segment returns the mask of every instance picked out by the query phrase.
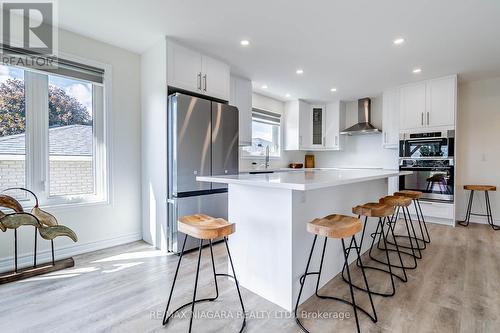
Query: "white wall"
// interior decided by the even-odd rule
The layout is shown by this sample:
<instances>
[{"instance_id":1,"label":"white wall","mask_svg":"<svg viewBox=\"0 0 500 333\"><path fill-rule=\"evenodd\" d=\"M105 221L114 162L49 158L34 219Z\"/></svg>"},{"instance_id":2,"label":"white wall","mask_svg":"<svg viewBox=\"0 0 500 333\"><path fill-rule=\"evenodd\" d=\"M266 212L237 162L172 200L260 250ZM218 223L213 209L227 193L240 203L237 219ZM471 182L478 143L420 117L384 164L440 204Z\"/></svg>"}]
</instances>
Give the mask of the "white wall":
<instances>
[{"instance_id":1,"label":"white wall","mask_svg":"<svg viewBox=\"0 0 500 333\"><path fill-rule=\"evenodd\" d=\"M74 229L80 240L75 244L67 238L56 239L56 254L58 258L141 239L141 234L140 157L140 58L137 54L66 31L59 30L59 49L64 53L112 65L112 82L111 97L112 109L110 115L111 144L108 148L110 158L112 183L110 204L98 204L90 206L58 208L47 209L57 217L60 223ZM0 270L11 269L13 252L13 230L0 233ZM31 257L24 257L23 254L32 254L33 228L20 228L19 252L23 260L31 261ZM39 257L48 258L50 243L39 238Z\"/></svg>"},{"instance_id":2,"label":"white wall","mask_svg":"<svg viewBox=\"0 0 500 333\"><path fill-rule=\"evenodd\" d=\"M284 115L284 102L256 93L252 93L252 107L277 113ZM280 159L271 158L270 163L270 167L275 168L288 167L288 164L292 162L297 162L304 163L304 152L296 151L284 151L282 150ZM259 166L265 161L261 158L240 158L240 163L239 167L241 171L244 171L252 169L252 162L256 162ZM283 146L283 127L281 131L282 139L282 148Z\"/></svg>"},{"instance_id":3,"label":"white wall","mask_svg":"<svg viewBox=\"0 0 500 333\"><path fill-rule=\"evenodd\" d=\"M382 146L383 135L379 134L371 134L367 135L342 136L343 143L341 151L311 152L315 157L316 167L366 167L398 169L398 151L395 149L384 149ZM378 128L382 130L382 96L371 98L371 123ZM357 101L351 102L346 102L346 123L341 129L347 128L358 122L358 108Z\"/></svg>"},{"instance_id":4,"label":"white wall","mask_svg":"<svg viewBox=\"0 0 500 333\"><path fill-rule=\"evenodd\" d=\"M464 219L466 207L466 194L463 190L463 184L488 184L500 186L500 174L499 170L500 160L500 105L500 77L492 79L463 83L459 85L458 90L457 158L457 198L456 215L459 220ZM500 194L491 192L490 197L493 214L496 221L500 221ZM480 192L476 192L473 210L485 213L484 195ZM471 221L485 222L485 218L472 216Z\"/></svg>"},{"instance_id":5,"label":"white wall","mask_svg":"<svg viewBox=\"0 0 500 333\"><path fill-rule=\"evenodd\" d=\"M167 188L167 152L166 141L167 111L166 48L165 40L160 42L141 55L141 81L142 103L142 195L143 201L142 206L143 236L144 240L158 248L166 250L166 232L167 210L166 202Z\"/></svg>"}]
</instances>

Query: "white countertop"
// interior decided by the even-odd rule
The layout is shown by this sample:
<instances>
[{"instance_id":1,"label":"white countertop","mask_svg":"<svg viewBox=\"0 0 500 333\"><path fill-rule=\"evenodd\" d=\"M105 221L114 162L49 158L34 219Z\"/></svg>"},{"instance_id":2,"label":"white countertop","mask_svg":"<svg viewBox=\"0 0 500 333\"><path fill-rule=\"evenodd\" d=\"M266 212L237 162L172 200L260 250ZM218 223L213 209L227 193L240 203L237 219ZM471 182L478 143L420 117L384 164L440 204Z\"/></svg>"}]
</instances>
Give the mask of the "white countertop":
<instances>
[{"instance_id":1,"label":"white countertop","mask_svg":"<svg viewBox=\"0 0 500 333\"><path fill-rule=\"evenodd\" d=\"M215 176L208 177L206 176L200 176L196 178L199 181L220 183L249 185L263 187L279 188L304 191L330 187L335 186L372 180L400 176L400 170L374 169L335 169L322 169L282 171L264 174L247 174Z\"/></svg>"}]
</instances>

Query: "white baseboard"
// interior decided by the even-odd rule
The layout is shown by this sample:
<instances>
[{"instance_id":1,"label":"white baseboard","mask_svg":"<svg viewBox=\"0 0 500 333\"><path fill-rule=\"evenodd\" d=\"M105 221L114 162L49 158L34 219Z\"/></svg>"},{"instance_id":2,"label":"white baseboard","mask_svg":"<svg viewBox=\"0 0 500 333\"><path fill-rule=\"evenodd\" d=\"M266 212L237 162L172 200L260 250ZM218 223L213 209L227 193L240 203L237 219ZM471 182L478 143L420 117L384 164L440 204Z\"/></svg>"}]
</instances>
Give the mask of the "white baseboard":
<instances>
[{"instance_id":1,"label":"white baseboard","mask_svg":"<svg viewBox=\"0 0 500 333\"><path fill-rule=\"evenodd\" d=\"M91 252L107 248L132 242L142 240L142 235L139 231L138 233L133 233L97 241L84 243L78 243L61 247L58 247L56 240L55 255L56 260L62 259L85 253ZM13 270L14 262L14 256L0 258L0 272L3 272ZM33 253L18 255L18 264L19 268L31 266L33 265ZM51 261L51 249L40 251L37 252L37 262L39 264ZM37 242L47 242L44 240L39 238Z\"/></svg>"}]
</instances>

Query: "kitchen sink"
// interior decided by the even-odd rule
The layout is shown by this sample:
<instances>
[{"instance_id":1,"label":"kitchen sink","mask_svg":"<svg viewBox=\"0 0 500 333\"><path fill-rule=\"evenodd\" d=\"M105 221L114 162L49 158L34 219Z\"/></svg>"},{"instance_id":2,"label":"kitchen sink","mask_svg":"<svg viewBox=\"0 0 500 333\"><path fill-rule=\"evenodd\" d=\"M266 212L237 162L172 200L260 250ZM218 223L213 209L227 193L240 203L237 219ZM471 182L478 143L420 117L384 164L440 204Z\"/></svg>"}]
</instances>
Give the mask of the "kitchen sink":
<instances>
[{"instance_id":1,"label":"kitchen sink","mask_svg":"<svg viewBox=\"0 0 500 333\"><path fill-rule=\"evenodd\" d=\"M258 171L250 171L249 174L265 174L274 173L274 171L270 170L260 170Z\"/></svg>"}]
</instances>

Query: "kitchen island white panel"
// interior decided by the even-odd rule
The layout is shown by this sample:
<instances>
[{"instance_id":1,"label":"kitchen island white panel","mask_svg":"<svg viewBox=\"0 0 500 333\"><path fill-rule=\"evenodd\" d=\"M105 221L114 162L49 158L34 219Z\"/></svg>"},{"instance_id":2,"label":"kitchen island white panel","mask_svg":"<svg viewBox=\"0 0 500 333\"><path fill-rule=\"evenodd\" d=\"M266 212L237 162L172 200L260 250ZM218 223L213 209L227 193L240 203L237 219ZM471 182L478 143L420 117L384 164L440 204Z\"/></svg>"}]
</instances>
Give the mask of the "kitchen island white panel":
<instances>
[{"instance_id":1,"label":"kitchen island white panel","mask_svg":"<svg viewBox=\"0 0 500 333\"><path fill-rule=\"evenodd\" d=\"M236 224L236 233L231 236L229 242L238 279L242 286L289 311L293 310L299 289L299 277L303 274L314 236L306 231L306 223L317 217L321 217L334 213L352 215L351 208L355 205L377 200L387 194L387 179L362 180L341 185L323 187L313 190L304 191L278 187L264 187L256 185L229 183L229 220ZM320 288L342 270L343 257L340 241L329 239L320 284ZM316 276L309 276L302 295L301 303L313 294L316 283ZM311 266L312 271L318 269L324 238L318 238ZM375 230L376 221L370 221L367 230L367 235ZM369 236L363 245L363 252L369 247ZM353 253L351 261L355 258Z\"/></svg>"}]
</instances>

